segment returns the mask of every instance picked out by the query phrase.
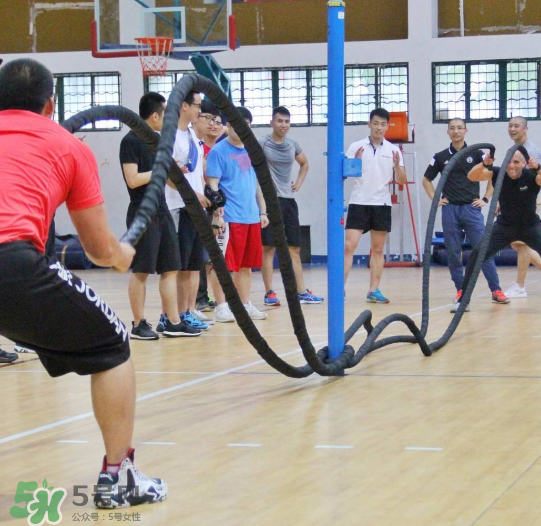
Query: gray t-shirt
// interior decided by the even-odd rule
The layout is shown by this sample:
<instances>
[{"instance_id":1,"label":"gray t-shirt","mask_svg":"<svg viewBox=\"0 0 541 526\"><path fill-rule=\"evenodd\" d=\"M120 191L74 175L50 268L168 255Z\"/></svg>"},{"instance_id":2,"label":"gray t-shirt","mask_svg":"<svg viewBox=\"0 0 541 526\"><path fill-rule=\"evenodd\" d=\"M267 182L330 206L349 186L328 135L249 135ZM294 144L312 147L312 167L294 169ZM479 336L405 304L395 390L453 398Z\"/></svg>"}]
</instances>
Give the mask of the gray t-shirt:
<instances>
[{"instance_id":1,"label":"gray t-shirt","mask_svg":"<svg viewBox=\"0 0 541 526\"><path fill-rule=\"evenodd\" d=\"M282 143L278 143L274 142L271 135L268 135L259 139L268 163L271 175L276 187L278 197L287 198L294 198L294 194L291 188L292 172L292 168L296 158L302 151L300 145L295 141L286 137Z\"/></svg>"},{"instance_id":2,"label":"gray t-shirt","mask_svg":"<svg viewBox=\"0 0 541 526\"><path fill-rule=\"evenodd\" d=\"M529 156L535 158L541 165L541 152L538 148L532 141L528 139L523 145L524 147L527 151L529 155Z\"/></svg>"}]
</instances>

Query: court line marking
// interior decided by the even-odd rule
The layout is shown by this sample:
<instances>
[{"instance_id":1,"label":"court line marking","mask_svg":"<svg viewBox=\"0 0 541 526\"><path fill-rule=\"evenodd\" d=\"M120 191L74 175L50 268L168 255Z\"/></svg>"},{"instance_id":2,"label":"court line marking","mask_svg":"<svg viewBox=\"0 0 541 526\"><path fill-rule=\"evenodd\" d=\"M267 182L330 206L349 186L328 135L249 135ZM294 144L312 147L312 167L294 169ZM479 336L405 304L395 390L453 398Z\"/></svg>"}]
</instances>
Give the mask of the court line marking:
<instances>
[{"instance_id":1,"label":"court line marking","mask_svg":"<svg viewBox=\"0 0 541 526\"><path fill-rule=\"evenodd\" d=\"M265 363L267 363L263 360L258 360L247 364L226 370L174 386L145 395L136 399L136 403L154 398L166 394L221 377L237 371ZM11 442L19 439L46 431L93 416L94 412L87 412L48 424L26 431L5 437L0 439L0 444ZM301 352L301 349L298 349L279 355L281 358L293 355ZM429 310L429 312L434 312L449 307L453 304L451 303ZM323 341L312 344L315 348L321 345L325 345L328 341ZM413 314L409 317L415 317L421 315L422 311ZM482 297L482 295L475 297ZM27 361L38 360L36 359Z\"/></svg>"},{"instance_id":2,"label":"court line marking","mask_svg":"<svg viewBox=\"0 0 541 526\"><path fill-rule=\"evenodd\" d=\"M541 459L541 455L539 455L525 470L523 473L519 474L517 478L506 488L502 491L500 495L493 500L469 526L473 526L478 523L480 519L482 519L485 514L490 511L493 506L505 496L539 461Z\"/></svg>"},{"instance_id":3,"label":"court line marking","mask_svg":"<svg viewBox=\"0 0 541 526\"><path fill-rule=\"evenodd\" d=\"M262 447L264 446L262 444L248 443L228 443L227 446L230 447L249 447L253 448Z\"/></svg>"},{"instance_id":4,"label":"court line marking","mask_svg":"<svg viewBox=\"0 0 541 526\"><path fill-rule=\"evenodd\" d=\"M409 446L404 448L407 451L444 451L444 448L438 447L423 447Z\"/></svg>"},{"instance_id":5,"label":"court line marking","mask_svg":"<svg viewBox=\"0 0 541 526\"><path fill-rule=\"evenodd\" d=\"M139 442L139 444L146 445L176 445L176 442L169 442L151 441L146 441L142 442Z\"/></svg>"},{"instance_id":6,"label":"court line marking","mask_svg":"<svg viewBox=\"0 0 541 526\"><path fill-rule=\"evenodd\" d=\"M313 448L316 449L352 449L355 447L351 445L317 445Z\"/></svg>"},{"instance_id":7,"label":"court line marking","mask_svg":"<svg viewBox=\"0 0 541 526\"><path fill-rule=\"evenodd\" d=\"M136 398L136 403L152 399L162 395L171 393L177 391L224 376L228 375L232 372L252 367L266 363L264 360L258 360L250 363L232 368L173 386L141 396ZM0 444L2 444L14 441L68 424L85 419L93 415L93 412L88 412L47 424L19 433L5 437L0 439ZM301 348L278 355L282 358L301 353ZM327 343L326 341L313 343L314 347L318 347Z\"/></svg>"},{"instance_id":8,"label":"court line marking","mask_svg":"<svg viewBox=\"0 0 541 526\"><path fill-rule=\"evenodd\" d=\"M57 440L56 443L73 444L85 444L89 442L86 440Z\"/></svg>"}]
</instances>

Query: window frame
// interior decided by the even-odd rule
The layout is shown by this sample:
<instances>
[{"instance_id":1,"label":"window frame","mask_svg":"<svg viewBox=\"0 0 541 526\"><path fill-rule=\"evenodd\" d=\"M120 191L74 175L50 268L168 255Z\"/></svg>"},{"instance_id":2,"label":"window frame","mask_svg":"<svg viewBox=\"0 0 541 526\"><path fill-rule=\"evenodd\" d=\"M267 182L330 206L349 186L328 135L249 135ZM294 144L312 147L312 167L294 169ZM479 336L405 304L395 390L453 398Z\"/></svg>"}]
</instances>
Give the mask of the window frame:
<instances>
[{"instance_id":1,"label":"window frame","mask_svg":"<svg viewBox=\"0 0 541 526\"><path fill-rule=\"evenodd\" d=\"M465 99L465 113L464 118L465 122L479 123L488 122L506 122L511 118L507 115L510 99L508 91L508 65L512 64L529 63L537 64L537 80L536 84L537 114L535 117L531 116L525 116L530 121L537 121L541 120L541 58L524 58L520 59L482 60L463 61L432 62L432 122L436 124L449 122L450 119L436 118L437 112L436 104L437 102L437 68L443 66L465 66L464 78L465 90L463 95ZM471 118L471 97L472 93L471 78L471 70L472 66L484 65L491 65L494 64L499 65L497 93L499 97L498 112L498 117L488 118ZM521 93L516 91L512 93Z\"/></svg>"},{"instance_id":2,"label":"window frame","mask_svg":"<svg viewBox=\"0 0 541 526\"><path fill-rule=\"evenodd\" d=\"M329 122L314 122L315 117L321 119L321 113L315 112L313 103L314 99L321 100L321 96L314 92L328 86L314 86L314 71L328 71L327 66L308 66L260 68L248 68L228 69L224 70L228 74L234 73L239 74L238 89L235 85L235 90L240 89L239 103L243 105L246 101L244 89L244 77L246 72L269 72L271 76L272 96L272 107L287 105L280 101L280 91L286 89L280 83L280 71L306 71L306 122L298 123L293 121L291 127L327 126ZM376 72L375 99L374 108L381 104L381 87L378 83L381 78L381 72L386 69L401 67L406 68L406 100L407 110L409 114L410 89L409 62L394 62L392 63L370 64L346 64L344 71L344 126L352 126L366 124L367 120L347 120L347 110L348 106L347 93L347 70L375 68ZM192 70L167 71L168 75L173 75L176 80L180 75L189 74ZM150 91L150 79L144 78L144 93ZM253 128L268 127L269 123L253 124Z\"/></svg>"},{"instance_id":3,"label":"window frame","mask_svg":"<svg viewBox=\"0 0 541 526\"><path fill-rule=\"evenodd\" d=\"M70 73L57 73L53 74L55 81L55 91L56 103L55 114L59 116L57 122L60 124L67 120L65 116L65 103L66 95L64 87L64 80L67 78L90 78L90 97L91 99L90 108L98 107L100 105L95 103L96 93L95 81L97 77L116 77L118 92L118 104L110 103L116 105L122 105L122 78L120 72L116 71L107 71L105 72L92 72ZM87 132L99 132L122 131L122 124L119 120L117 126L97 128L95 122L90 123L80 130Z\"/></svg>"}]
</instances>

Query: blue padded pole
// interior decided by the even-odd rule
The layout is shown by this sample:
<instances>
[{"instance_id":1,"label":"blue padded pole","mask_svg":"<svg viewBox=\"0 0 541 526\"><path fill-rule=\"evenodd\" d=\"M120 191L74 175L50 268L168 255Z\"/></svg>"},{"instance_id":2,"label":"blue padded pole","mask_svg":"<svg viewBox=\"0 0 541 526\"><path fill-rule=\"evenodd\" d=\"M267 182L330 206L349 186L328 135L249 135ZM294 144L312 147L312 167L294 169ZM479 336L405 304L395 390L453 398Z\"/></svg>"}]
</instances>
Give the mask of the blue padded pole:
<instances>
[{"instance_id":1,"label":"blue padded pole","mask_svg":"<svg viewBox=\"0 0 541 526\"><path fill-rule=\"evenodd\" d=\"M329 358L336 359L344 351L344 237L343 214L344 190L343 186L344 164L344 54L345 28L345 3L341 0L330 0L328 4L328 125L327 148L327 240L328 262L328 336Z\"/></svg>"}]
</instances>

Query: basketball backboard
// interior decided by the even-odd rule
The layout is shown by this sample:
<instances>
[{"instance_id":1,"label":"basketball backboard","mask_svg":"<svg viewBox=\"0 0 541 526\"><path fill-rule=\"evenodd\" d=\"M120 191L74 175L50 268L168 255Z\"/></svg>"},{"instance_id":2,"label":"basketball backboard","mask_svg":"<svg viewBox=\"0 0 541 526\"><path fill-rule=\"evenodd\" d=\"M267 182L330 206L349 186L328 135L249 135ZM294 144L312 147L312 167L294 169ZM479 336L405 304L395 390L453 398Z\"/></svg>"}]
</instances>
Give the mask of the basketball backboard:
<instances>
[{"instance_id":1,"label":"basketball backboard","mask_svg":"<svg viewBox=\"0 0 541 526\"><path fill-rule=\"evenodd\" d=\"M95 0L95 15L96 23L93 27L93 55L100 57L137 56L135 37L169 37L174 39L171 58L188 58L189 53L222 51L230 48L232 13L231 0Z\"/></svg>"}]
</instances>

